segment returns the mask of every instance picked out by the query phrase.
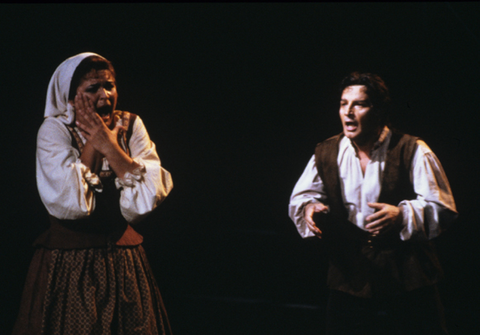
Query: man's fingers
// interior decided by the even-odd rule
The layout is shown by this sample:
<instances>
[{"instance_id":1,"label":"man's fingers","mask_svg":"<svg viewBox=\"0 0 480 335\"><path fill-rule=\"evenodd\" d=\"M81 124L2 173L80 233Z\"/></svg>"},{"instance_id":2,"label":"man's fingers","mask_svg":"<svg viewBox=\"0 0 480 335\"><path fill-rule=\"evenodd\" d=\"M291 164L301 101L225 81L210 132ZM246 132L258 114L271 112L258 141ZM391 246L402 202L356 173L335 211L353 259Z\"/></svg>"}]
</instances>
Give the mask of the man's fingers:
<instances>
[{"instance_id":1,"label":"man's fingers","mask_svg":"<svg viewBox=\"0 0 480 335\"><path fill-rule=\"evenodd\" d=\"M383 226L384 222L384 220L380 219L375 221L374 221L366 225L365 228L371 230L379 229Z\"/></svg>"},{"instance_id":2,"label":"man's fingers","mask_svg":"<svg viewBox=\"0 0 480 335\"><path fill-rule=\"evenodd\" d=\"M381 203L372 203L368 202L367 205L372 208L379 209L383 208L385 204Z\"/></svg>"},{"instance_id":3,"label":"man's fingers","mask_svg":"<svg viewBox=\"0 0 480 335\"><path fill-rule=\"evenodd\" d=\"M313 225L311 224L307 221L307 225L308 227L316 236L321 237L322 233L322 232L314 223Z\"/></svg>"},{"instance_id":4,"label":"man's fingers","mask_svg":"<svg viewBox=\"0 0 480 335\"><path fill-rule=\"evenodd\" d=\"M321 238L322 234L322 232L316 225L313 219L314 212L315 213L317 213L322 212L328 210L328 208L322 204L317 203L315 204L308 204L305 210L304 218L310 231L312 231L317 237Z\"/></svg>"},{"instance_id":5,"label":"man's fingers","mask_svg":"<svg viewBox=\"0 0 480 335\"><path fill-rule=\"evenodd\" d=\"M368 216L367 215L366 221L369 222L374 222L372 221L377 220L385 216L386 214L386 212L382 209Z\"/></svg>"},{"instance_id":6,"label":"man's fingers","mask_svg":"<svg viewBox=\"0 0 480 335\"><path fill-rule=\"evenodd\" d=\"M328 207L322 204L315 204L314 207L314 211L317 212L326 212L328 211Z\"/></svg>"},{"instance_id":7,"label":"man's fingers","mask_svg":"<svg viewBox=\"0 0 480 335\"><path fill-rule=\"evenodd\" d=\"M319 208L317 211L317 208L313 206L308 206L305 210L304 218L309 224L314 225L315 225L315 221L314 223L313 218L314 213L322 211Z\"/></svg>"},{"instance_id":8,"label":"man's fingers","mask_svg":"<svg viewBox=\"0 0 480 335\"><path fill-rule=\"evenodd\" d=\"M315 224L311 216L306 215L304 218L307 223L307 224L312 225L314 226Z\"/></svg>"}]
</instances>

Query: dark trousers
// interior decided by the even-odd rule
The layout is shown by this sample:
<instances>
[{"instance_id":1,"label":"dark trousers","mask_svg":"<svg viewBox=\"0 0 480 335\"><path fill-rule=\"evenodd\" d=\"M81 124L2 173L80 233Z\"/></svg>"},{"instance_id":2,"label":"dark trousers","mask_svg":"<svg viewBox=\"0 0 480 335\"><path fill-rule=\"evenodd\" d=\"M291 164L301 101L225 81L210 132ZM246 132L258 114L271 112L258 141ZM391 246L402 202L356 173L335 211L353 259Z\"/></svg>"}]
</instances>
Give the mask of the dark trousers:
<instances>
[{"instance_id":1,"label":"dark trousers","mask_svg":"<svg viewBox=\"0 0 480 335\"><path fill-rule=\"evenodd\" d=\"M343 292L332 290L329 299L327 307L327 335L351 335L355 334L382 335L412 335L423 334L427 335L448 334L446 329L443 309L436 286L429 286L387 298L377 299L359 298Z\"/></svg>"}]
</instances>

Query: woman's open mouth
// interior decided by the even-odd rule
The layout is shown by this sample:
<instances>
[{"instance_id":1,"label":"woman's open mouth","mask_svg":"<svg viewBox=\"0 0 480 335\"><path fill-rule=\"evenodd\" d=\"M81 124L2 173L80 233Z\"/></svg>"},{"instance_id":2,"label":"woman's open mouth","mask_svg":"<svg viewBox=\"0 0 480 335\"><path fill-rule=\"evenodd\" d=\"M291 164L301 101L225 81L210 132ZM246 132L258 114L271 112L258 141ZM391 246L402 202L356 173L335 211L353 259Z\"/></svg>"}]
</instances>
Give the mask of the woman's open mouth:
<instances>
[{"instance_id":1,"label":"woman's open mouth","mask_svg":"<svg viewBox=\"0 0 480 335\"><path fill-rule=\"evenodd\" d=\"M109 105L105 105L96 109L97 114L102 118L105 123L106 123L109 121L113 111L112 112L112 107Z\"/></svg>"}]
</instances>

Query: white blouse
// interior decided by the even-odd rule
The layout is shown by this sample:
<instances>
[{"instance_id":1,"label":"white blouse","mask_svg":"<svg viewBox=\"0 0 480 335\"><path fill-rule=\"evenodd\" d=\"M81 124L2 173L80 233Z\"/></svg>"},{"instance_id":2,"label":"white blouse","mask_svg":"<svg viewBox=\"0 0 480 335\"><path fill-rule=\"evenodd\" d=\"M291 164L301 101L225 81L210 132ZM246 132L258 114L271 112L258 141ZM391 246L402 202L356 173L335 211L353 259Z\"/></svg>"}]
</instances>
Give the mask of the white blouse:
<instances>
[{"instance_id":1,"label":"white blouse","mask_svg":"<svg viewBox=\"0 0 480 335\"><path fill-rule=\"evenodd\" d=\"M49 213L59 219L81 219L89 216L95 209L95 193L102 190L98 180L80 160L80 152L73 147L71 134L63 122L58 117L47 117L40 127L37 138L36 172L37 184L41 199ZM123 217L130 223L138 222L152 211L162 202L172 189L173 185L170 173L161 166L154 144L150 139L142 121L138 115L133 125L133 129L129 144L132 159L142 167L135 175L127 175L122 179L116 178L116 188L121 189L120 196L120 207ZM104 159L103 169L108 169L108 162Z\"/></svg>"},{"instance_id":2,"label":"white blouse","mask_svg":"<svg viewBox=\"0 0 480 335\"><path fill-rule=\"evenodd\" d=\"M399 235L402 240L413 238L423 240L436 238L441 232L458 215L448 180L438 159L425 142L418 140L410 174L410 179L417 195L416 199L406 199L397 204L403 212L403 228ZM349 215L349 221L365 231L366 217L374 213L375 209L368 207L367 202L377 202L380 194L382 176L385 165L386 154L392 133L386 126L379 140L372 151L370 160L363 175L359 159L352 143L347 137L343 137L339 144L339 151L337 159L343 200ZM303 218L305 205L314 202L325 202L327 198L324 189L324 185L317 171L314 154L310 160L302 175L296 184L292 193L289 206L289 215L294 222L300 235L304 238L316 236L308 228Z\"/></svg>"}]
</instances>

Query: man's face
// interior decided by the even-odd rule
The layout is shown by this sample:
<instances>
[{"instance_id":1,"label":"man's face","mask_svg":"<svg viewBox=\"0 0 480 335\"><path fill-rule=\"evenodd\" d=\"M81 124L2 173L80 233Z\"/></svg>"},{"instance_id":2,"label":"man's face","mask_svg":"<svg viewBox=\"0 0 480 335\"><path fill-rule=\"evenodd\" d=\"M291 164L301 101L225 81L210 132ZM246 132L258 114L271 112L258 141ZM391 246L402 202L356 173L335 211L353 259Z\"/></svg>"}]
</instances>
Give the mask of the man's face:
<instances>
[{"instance_id":1,"label":"man's face","mask_svg":"<svg viewBox=\"0 0 480 335\"><path fill-rule=\"evenodd\" d=\"M378 136L379 128L379 120L376 119L372 111L373 109L371 102L366 92L366 87L362 85L353 85L345 88L341 96L339 113L343 128L344 135L349 138L358 145L363 145L374 139Z\"/></svg>"}]
</instances>

